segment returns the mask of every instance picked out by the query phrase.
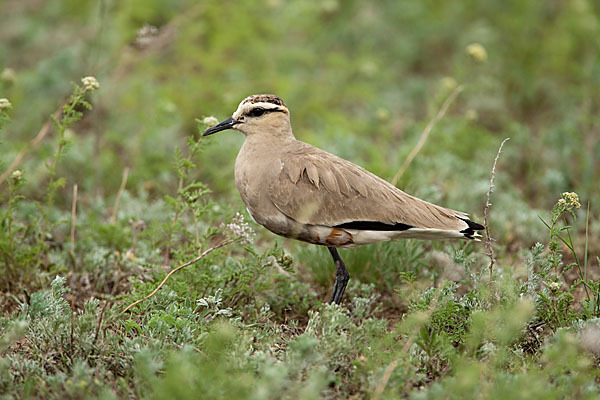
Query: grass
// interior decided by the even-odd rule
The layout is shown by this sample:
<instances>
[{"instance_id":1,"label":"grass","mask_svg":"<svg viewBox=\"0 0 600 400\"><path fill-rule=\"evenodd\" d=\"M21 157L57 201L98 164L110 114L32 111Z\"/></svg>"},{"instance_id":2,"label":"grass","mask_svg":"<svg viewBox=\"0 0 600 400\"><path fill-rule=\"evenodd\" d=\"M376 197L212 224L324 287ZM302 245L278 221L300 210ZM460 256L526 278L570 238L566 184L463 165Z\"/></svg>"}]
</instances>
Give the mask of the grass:
<instances>
[{"instance_id":1,"label":"grass","mask_svg":"<svg viewBox=\"0 0 600 400\"><path fill-rule=\"evenodd\" d=\"M354 398L468 399L597 398L600 330L599 162L600 68L597 43L588 39L600 35L600 10L594 2L583 0L564 3L479 1L442 4L423 2L289 4L277 1L224 2L179 0L76 2L64 0L29 6L27 2L6 1L0 26L0 122L0 398L198 398ZM200 136L211 116L224 120L244 96L260 92L277 92L291 108L295 136L364 166L419 198L469 212L474 220L483 222L492 163L502 139L509 137L499 158L487 217L495 263L492 271L484 247L479 243L403 241L340 251L352 275L341 307L326 304L335 271L326 249L280 239L250 221L233 184L233 160L244 138L230 131L202 140ZM80 79L93 74L100 86Z\"/></svg>"}]
</instances>

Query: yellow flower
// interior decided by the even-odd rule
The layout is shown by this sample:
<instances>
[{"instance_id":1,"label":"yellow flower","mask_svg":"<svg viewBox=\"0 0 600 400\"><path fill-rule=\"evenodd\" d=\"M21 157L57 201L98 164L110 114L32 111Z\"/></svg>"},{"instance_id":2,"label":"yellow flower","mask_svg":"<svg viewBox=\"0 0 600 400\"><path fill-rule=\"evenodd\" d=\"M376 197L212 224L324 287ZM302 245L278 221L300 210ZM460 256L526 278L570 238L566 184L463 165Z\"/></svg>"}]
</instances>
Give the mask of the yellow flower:
<instances>
[{"instance_id":1,"label":"yellow flower","mask_svg":"<svg viewBox=\"0 0 600 400\"><path fill-rule=\"evenodd\" d=\"M470 121L475 121L478 119L478 115L479 116L477 111L473 109L468 109L465 114L465 118Z\"/></svg>"},{"instance_id":2,"label":"yellow flower","mask_svg":"<svg viewBox=\"0 0 600 400\"><path fill-rule=\"evenodd\" d=\"M441 86L445 89L450 90L455 89L458 84L456 80L452 77L447 76L443 78L442 78L440 82L441 82Z\"/></svg>"},{"instance_id":3,"label":"yellow flower","mask_svg":"<svg viewBox=\"0 0 600 400\"><path fill-rule=\"evenodd\" d=\"M125 257L129 260L133 262L137 262L137 259L134 254L133 251L129 250L128 250L125 255Z\"/></svg>"},{"instance_id":4,"label":"yellow flower","mask_svg":"<svg viewBox=\"0 0 600 400\"><path fill-rule=\"evenodd\" d=\"M390 113L387 109L383 108L378 108L376 112L376 116L379 121L384 122L388 120L389 120L390 114Z\"/></svg>"},{"instance_id":5,"label":"yellow flower","mask_svg":"<svg viewBox=\"0 0 600 400\"><path fill-rule=\"evenodd\" d=\"M473 44L469 44L466 48L468 55L472 57L475 61L482 63L487 61L487 52L485 48L482 44L476 43L471 43Z\"/></svg>"},{"instance_id":6,"label":"yellow flower","mask_svg":"<svg viewBox=\"0 0 600 400\"><path fill-rule=\"evenodd\" d=\"M16 73L14 69L10 68L3 68L1 75L0 73L0 78L4 81L10 83L14 83L16 80Z\"/></svg>"}]
</instances>

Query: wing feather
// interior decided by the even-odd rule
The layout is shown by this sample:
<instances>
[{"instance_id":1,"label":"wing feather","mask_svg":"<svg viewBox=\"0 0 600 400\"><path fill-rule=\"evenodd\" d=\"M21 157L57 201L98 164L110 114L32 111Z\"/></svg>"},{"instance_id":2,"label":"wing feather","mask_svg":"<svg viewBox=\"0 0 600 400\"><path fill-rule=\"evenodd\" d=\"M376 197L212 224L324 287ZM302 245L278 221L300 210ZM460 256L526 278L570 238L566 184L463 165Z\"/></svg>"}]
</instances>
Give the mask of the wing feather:
<instances>
[{"instance_id":1,"label":"wing feather","mask_svg":"<svg viewBox=\"0 0 600 400\"><path fill-rule=\"evenodd\" d=\"M467 224L459 218L467 218L466 214L432 204L409 195L379 177L348 161L302 142L296 142L295 149L281 153L283 167L272 183L269 192L272 203L285 215L303 224L333 226L356 221L370 221L388 224L404 224L420 228L459 230L467 228Z\"/></svg>"},{"instance_id":2,"label":"wing feather","mask_svg":"<svg viewBox=\"0 0 600 400\"><path fill-rule=\"evenodd\" d=\"M304 166L307 176L311 183L315 185L317 189L319 188L320 178L319 170L318 169L316 164L314 163L305 163L305 166Z\"/></svg>"}]
</instances>

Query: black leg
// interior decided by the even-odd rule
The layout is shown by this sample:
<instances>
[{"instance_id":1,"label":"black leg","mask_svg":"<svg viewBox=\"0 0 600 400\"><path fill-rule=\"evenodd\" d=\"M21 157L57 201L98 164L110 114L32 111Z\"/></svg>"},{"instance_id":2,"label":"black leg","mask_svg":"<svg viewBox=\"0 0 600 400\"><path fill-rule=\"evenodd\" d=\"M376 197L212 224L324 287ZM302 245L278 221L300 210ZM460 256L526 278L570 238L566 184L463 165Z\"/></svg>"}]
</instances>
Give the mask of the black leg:
<instances>
[{"instance_id":1,"label":"black leg","mask_svg":"<svg viewBox=\"0 0 600 400\"><path fill-rule=\"evenodd\" d=\"M348 271L343 261L339 255L335 247L328 247L329 250L333 258L336 268L336 277L334 287L331 296L329 303L333 303L340 304L346 287L350 276Z\"/></svg>"}]
</instances>

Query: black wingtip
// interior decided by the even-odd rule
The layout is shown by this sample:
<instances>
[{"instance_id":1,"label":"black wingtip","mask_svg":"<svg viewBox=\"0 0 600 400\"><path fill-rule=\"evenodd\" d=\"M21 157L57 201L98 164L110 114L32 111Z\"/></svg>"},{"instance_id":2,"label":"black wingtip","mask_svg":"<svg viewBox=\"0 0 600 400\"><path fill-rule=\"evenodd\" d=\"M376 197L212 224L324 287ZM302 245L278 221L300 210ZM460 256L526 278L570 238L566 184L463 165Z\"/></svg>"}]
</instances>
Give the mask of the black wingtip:
<instances>
[{"instance_id":1,"label":"black wingtip","mask_svg":"<svg viewBox=\"0 0 600 400\"><path fill-rule=\"evenodd\" d=\"M361 230L384 231L400 231L407 230L414 227L413 226L406 224L401 223L391 224L375 221L353 221L334 226L336 228L340 228Z\"/></svg>"},{"instance_id":2,"label":"black wingtip","mask_svg":"<svg viewBox=\"0 0 600 400\"><path fill-rule=\"evenodd\" d=\"M485 229L486 228L482 225L478 223L468 220L464 221L470 226L468 227L476 231L480 231Z\"/></svg>"},{"instance_id":3,"label":"black wingtip","mask_svg":"<svg viewBox=\"0 0 600 400\"><path fill-rule=\"evenodd\" d=\"M468 227L461 231L459 233L463 233L465 237L471 239L475 239L476 236L480 236L476 233L476 231L480 231L485 229L486 228L482 225L465 218L458 218L460 219L466 223L467 223Z\"/></svg>"}]
</instances>

